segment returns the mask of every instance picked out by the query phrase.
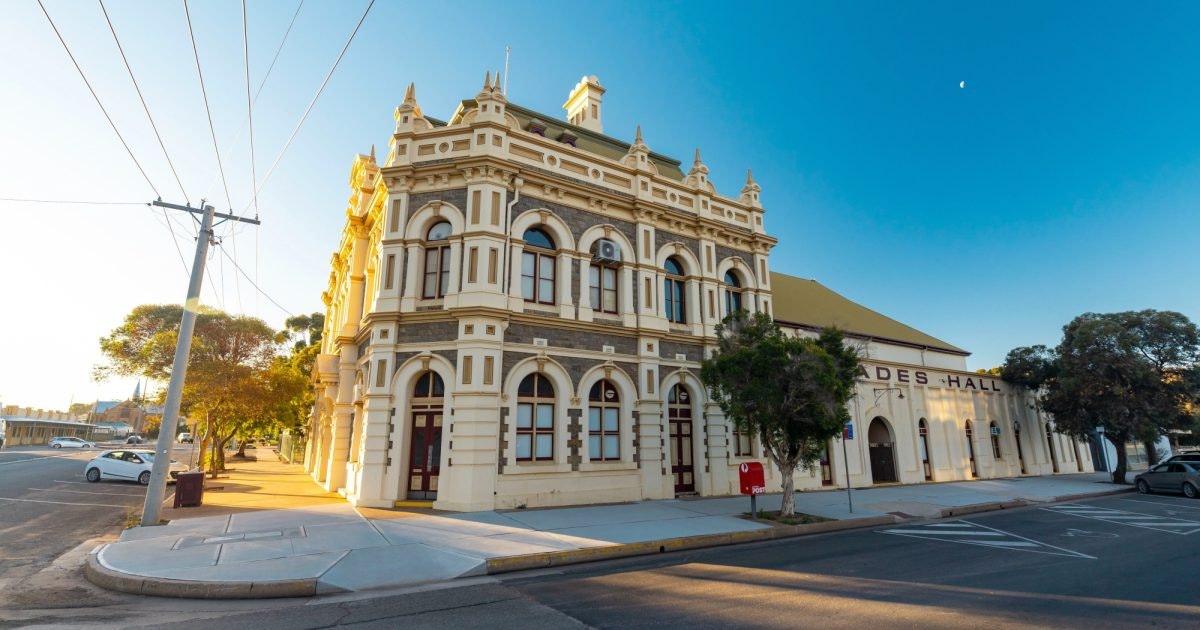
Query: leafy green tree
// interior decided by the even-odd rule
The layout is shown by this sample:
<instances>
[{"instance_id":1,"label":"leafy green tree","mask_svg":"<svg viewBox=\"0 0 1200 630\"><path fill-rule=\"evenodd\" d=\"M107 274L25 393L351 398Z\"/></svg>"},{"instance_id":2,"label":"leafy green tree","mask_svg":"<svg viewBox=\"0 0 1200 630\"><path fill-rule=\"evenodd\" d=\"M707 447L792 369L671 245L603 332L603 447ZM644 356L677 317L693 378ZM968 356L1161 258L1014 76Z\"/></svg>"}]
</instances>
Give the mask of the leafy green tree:
<instances>
[{"instance_id":1,"label":"leafy green tree","mask_svg":"<svg viewBox=\"0 0 1200 630\"><path fill-rule=\"evenodd\" d=\"M1124 484L1127 470L1126 444L1133 440L1149 442L1192 421L1195 402L1200 394L1200 377L1194 377L1200 355L1200 330L1180 312L1146 310L1108 314L1084 313L1065 326L1063 339L1053 352L1043 346L1014 349L1007 357L1003 371L1005 380L1040 391L1039 405L1054 417L1057 430L1078 437L1088 437L1099 427L1116 449L1117 459L1112 482Z\"/></svg>"},{"instance_id":2,"label":"leafy green tree","mask_svg":"<svg viewBox=\"0 0 1200 630\"><path fill-rule=\"evenodd\" d=\"M270 387L262 383L277 356L277 333L259 319L243 316L234 316L210 309L202 309L197 315L180 412L202 419L201 452L211 445L214 472L224 468L223 448L236 433L241 422L261 412L263 397L270 393ZM113 374L124 376L138 375L162 381L169 381L182 309L179 305L144 305L135 308L126 318L124 323L100 340L101 351L109 362L95 369L94 375L99 381Z\"/></svg>"},{"instance_id":3,"label":"leafy green tree","mask_svg":"<svg viewBox=\"0 0 1200 630\"><path fill-rule=\"evenodd\" d=\"M717 326L718 348L712 357L702 362L701 379L712 392L714 399L739 429L758 436L769 458L782 475L783 500L780 516L794 516L795 506L793 474L798 466L811 471L829 439L839 435L848 419L847 402L853 397L860 359L859 351L845 343L842 333L835 329L825 329L817 339L785 335L768 315L736 313Z\"/></svg>"}]
</instances>

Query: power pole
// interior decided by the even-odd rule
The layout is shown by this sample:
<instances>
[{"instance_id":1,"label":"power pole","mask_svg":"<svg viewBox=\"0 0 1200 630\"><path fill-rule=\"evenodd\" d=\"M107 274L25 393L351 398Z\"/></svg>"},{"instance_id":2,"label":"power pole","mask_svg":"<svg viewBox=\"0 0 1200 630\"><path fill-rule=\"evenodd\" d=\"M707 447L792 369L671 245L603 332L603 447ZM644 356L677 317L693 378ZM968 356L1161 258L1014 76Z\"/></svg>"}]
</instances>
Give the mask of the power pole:
<instances>
[{"instance_id":1,"label":"power pole","mask_svg":"<svg viewBox=\"0 0 1200 630\"><path fill-rule=\"evenodd\" d=\"M140 526L154 526L160 523L161 511L175 430L178 420L183 387L190 355L190 349L195 323L208 248L213 239L214 229L214 218L243 222L259 225L260 221L230 214L216 213L214 207L201 201L202 209L168 203L156 200L153 205L202 215L201 227L197 237L197 244L174 357L163 417L155 448L155 454Z\"/></svg>"}]
</instances>

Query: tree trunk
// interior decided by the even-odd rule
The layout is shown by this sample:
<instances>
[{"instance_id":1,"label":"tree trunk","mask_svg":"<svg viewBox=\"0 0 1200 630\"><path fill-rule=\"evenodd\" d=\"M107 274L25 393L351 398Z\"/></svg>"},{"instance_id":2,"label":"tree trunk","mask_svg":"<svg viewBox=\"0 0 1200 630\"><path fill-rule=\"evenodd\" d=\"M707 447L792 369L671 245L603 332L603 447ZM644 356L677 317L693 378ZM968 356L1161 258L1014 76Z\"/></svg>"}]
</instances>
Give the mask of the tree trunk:
<instances>
[{"instance_id":1,"label":"tree trunk","mask_svg":"<svg viewBox=\"0 0 1200 630\"><path fill-rule=\"evenodd\" d=\"M1127 456L1125 445L1127 439L1115 437L1110 434L1106 434L1106 438L1114 445L1117 457L1115 467L1112 473L1112 482L1115 484L1126 484Z\"/></svg>"},{"instance_id":2,"label":"tree trunk","mask_svg":"<svg viewBox=\"0 0 1200 630\"><path fill-rule=\"evenodd\" d=\"M1152 465L1158 463L1160 457L1155 440L1143 440L1143 445L1146 450L1147 458L1147 464Z\"/></svg>"},{"instance_id":3,"label":"tree trunk","mask_svg":"<svg viewBox=\"0 0 1200 630\"><path fill-rule=\"evenodd\" d=\"M795 506L794 473L796 465L793 461L790 465L783 463L779 463L778 468L782 476L782 487L783 493L780 513L780 517L793 517L795 513Z\"/></svg>"},{"instance_id":4,"label":"tree trunk","mask_svg":"<svg viewBox=\"0 0 1200 630\"><path fill-rule=\"evenodd\" d=\"M238 450L235 456L241 458L246 458L245 451L246 443L245 439L241 439L238 444Z\"/></svg>"}]
</instances>

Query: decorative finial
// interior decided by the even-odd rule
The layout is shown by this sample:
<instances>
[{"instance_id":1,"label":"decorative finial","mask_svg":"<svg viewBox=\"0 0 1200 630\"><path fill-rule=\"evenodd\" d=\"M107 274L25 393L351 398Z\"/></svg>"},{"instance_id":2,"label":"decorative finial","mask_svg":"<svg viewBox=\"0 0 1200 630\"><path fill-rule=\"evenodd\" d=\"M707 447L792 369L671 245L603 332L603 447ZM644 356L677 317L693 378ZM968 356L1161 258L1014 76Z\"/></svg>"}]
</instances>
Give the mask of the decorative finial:
<instances>
[{"instance_id":1,"label":"decorative finial","mask_svg":"<svg viewBox=\"0 0 1200 630\"><path fill-rule=\"evenodd\" d=\"M406 90L404 98L404 102L410 104L415 102L415 84L410 82L410 83Z\"/></svg>"},{"instance_id":2,"label":"decorative finial","mask_svg":"<svg viewBox=\"0 0 1200 630\"><path fill-rule=\"evenodd\" d=\"M376 160L375 145L374 142L371 146L370 156L370 160L373 164Z\"/></svg>"},{"instance_id":3,"label":"decorative finial","mask_svg":"<svg viewBox=\"0 0 1200 630\"><path fill-rule=\"evenodd\" d=\"M747 178L746 185L748 186L754 184L755 182L752 175L752 171L749 167L747 170Z\"/></svg>"},{"instance_id":4,"label":"decorative finial","mask_svg":"<svg viewBox=\"0 0 1200 630\"><path fill-rule=\"evenodd\" d=\"M494 76L494 82L492 88L493 91L497 91L500 90L500 71L498 70Z\"/></svg>"},{"instance_id":5,"label":"decorative finial","mask_svg":"<svg viewBox=\"0 0 1200 630\"><path fill-rule=\"evenodd\" d=\"M695 148L695 153L694 164L698 166L698 165L702 164L701 155L699 148Z\"/></svg>"},{"instance_id":6,"label":"decorative finial","mask_svg":"<svg viewBox=\"0 0 1200 630\"><path fill-rule=\"evenodd\" d=\"M492 82L490 70L485 72L485 80L483 86L483 91L490 91Z\"/></svg>"},{"instance_id":7,"label":"decorative finial","mask_svg":"<svg viewBox=\"0 0 1200 630\"><path fill-rule=\"evenodd\" d=\"M639 123L636 129L635 140L635 144L643 143L642 131Z\"/></svg>"}]
</instances>

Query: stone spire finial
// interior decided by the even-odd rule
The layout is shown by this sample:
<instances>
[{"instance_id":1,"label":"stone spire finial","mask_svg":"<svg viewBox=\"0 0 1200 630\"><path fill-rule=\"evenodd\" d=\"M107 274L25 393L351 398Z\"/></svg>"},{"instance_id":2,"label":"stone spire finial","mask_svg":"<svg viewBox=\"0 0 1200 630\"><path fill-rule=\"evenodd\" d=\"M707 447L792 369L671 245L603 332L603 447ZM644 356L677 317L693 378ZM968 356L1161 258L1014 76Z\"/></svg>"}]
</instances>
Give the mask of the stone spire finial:
<instances>
[{"instance_id":1,"label":"stone spire finial","mask_svg":"<svg viewBox=\"0 0 1200 630\"><path fill-rule=\"evenodd\" d=\"M649 159L650 149L644 141L641 127L639 123L636 128L634 141L630 145L625 157L621 160L626 164L641 169L645 168L656 172L658 170Z\"/></svg>"},{"instance_id":2,"label":"stone spire finial","mask_svg":"<svg viewBox=\"0 0 1200 630\"><path fill-rule=\"evenodd\" d=\"M500 73L498 69L494 76L494 80L492 88L493 91L500 91Z\"/></svg>"},{"instance_id":3,"label":"stone spire finial","mask_svg":"<svg viewBox=\"0 0 1200 630\"><path fill-rule=\"evenodd\" d=\"M482 89L485 91L490 91L492 82L490 70L485 72L485 80Z\"/></svg>"},{"instance_id":4,"label":"stone spire finial","mask_svg":"<svg viewBox=\"0 0 1200 630\"><path fill-rule=\"evenodd\" d=\"M415 105L416 102L415 97L415 84L410 82L410 83L406 90L403 103L406 104L411 104Z\"/></svg>"},{"instance_id":5,"label":"stone spire finial","mask_svg":"<svg viewBox=\"0 0 1200 630\"><path fill-rule=\"evenodd\" d=\"M370 153L370 162L375 164L376 160L375 144L373 143L372 143Z\"/></svg>"},{"instance_id":6,"label":"stone spire finial","mask_svg":"<svg viewBox=\"0 0 1200 630\"><path fill-rule=\"evenodd\" d=\"M748 167L746 183L741 191L740 201L752 207L758 208L762 208L759 198L762 189L760 185L756 183L752 175L752 171Z\"/></svg>"},{"instance_id":7,"label":"stone spire finial","mask_svg":"<svg viewBox=\"0 0 1200 630\"><path fill-rule=\"evenodd\" d=\"M635 145L639 144L643 144L643 137L641 128L639 123L636 128L636 131L634 143Z\"/></svg>"},{"instance_id":8,"label":"stone spire finial","mask_svg":"<svg viewBox=\"0 0 1200 630\"><path fill-rule=\"evenodd\" d=\"M696 147L694 163L689 171L687 175L686 182L694 188L703 189L712 191L713 187L708 180L709 169L702 161L699 148Z\"/></svg>"}]
</instances>

